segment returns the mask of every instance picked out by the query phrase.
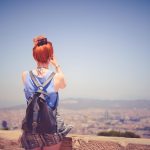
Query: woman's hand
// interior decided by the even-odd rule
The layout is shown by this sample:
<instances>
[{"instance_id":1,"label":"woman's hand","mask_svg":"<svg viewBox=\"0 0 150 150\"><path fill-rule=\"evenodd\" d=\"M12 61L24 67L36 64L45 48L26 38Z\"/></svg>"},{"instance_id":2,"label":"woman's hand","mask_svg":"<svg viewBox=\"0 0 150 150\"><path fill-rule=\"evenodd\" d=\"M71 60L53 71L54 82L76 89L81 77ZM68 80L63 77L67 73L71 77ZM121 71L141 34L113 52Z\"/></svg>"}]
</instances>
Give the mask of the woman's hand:
<instances>
[{"instance_id":1,"label":"woman's hand","mask_svg":"<svg viewBox=\"0 0 150 150\"><path fill-rule=\"evenodd\" d=\"M55 55L53 55L53 59L50 59L50 63L55 67L58 65Z\"/></svg>"}]
</instances>

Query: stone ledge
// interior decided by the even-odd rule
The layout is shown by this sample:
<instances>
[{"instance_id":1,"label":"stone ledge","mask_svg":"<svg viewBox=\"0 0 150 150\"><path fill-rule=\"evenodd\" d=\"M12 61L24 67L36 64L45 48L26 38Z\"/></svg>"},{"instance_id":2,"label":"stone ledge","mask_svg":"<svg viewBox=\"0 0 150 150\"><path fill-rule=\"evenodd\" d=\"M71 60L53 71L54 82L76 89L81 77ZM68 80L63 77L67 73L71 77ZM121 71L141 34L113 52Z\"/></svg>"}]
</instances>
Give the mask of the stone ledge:
<instances>
[{"instance_id":1,"label":"stone ledge","mask_svg":"<svg viewBox=\"0 0 150 150\"><path fill-rule=\"evenodd\" d=\"M66 137L63 142L62 145L62 149L60 150L150 150L150 139L127 138L119 137L104 137L100 136L100 137L95 136L81 135L69 135L69 137Z\"/></svg>"},{"instance_id":2,"label":"stone ledge","mask_svg":"<svg viewBox=\"0 0 150 150\"><path fill-rule=\"evenodd\" d=\"M61 150L150 150L150 139L136 138L132 138L114 137L94 136L86 135L78 135L70 134L63 140ZM17 141L20 135L21 135L21 131L20 130L18 131L0 131L0 150L23 150L23 149L19 147L18 141Z\"/></svg>"}]
</instances>

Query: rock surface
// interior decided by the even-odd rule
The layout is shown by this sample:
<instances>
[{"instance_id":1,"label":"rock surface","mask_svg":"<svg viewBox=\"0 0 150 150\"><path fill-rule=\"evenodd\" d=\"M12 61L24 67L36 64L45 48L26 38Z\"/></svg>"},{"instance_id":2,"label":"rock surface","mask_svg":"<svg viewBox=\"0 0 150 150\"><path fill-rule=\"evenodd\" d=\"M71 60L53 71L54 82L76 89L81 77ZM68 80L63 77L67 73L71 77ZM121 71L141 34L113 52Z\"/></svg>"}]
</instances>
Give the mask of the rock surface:
<instances>
[{"instance_id":1,"label":"rock surface","mask_svg":"<svg viewBox=\"0 0 150 150\"><path fill-rule=\"evenodd\" d=\"M134 139L129 138L125 138L119 137L121 138L115 137L102 137L83 135L70 135L64 139L61 150L150 150L150 139L138 139L134 138ZM18 141L20 134L21 136L21 131L0 131L0 150L23 150L23 149L19 147L19 143Z\"/></svg>"}]
</instances>

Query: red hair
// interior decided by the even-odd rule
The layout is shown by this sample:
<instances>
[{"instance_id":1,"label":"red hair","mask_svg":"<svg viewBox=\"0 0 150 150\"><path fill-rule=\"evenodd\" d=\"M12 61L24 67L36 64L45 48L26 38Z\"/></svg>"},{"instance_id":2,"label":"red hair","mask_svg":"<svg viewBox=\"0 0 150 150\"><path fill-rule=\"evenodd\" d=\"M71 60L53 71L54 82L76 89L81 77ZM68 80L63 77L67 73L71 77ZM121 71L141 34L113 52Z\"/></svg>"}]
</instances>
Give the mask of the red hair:
<instances>
[{"instance_id":1,"label":"red hair","mask_svg":"<svg viewBox=\"0 0 150 150\"><path fill-rule=\"evenodd\" d=\"M35 39L33 39L35 47L34 45L33 50L33 56L35 60L41 63L46 63L51 59L53 58L53 47L51 42L47 41L47 40L46 38L42 36L40 36L36 37ZM38 45L38 41L40 40L44 40L42 39L46 39L46 43L41 45Z\"/></svg>"}]
</instances>

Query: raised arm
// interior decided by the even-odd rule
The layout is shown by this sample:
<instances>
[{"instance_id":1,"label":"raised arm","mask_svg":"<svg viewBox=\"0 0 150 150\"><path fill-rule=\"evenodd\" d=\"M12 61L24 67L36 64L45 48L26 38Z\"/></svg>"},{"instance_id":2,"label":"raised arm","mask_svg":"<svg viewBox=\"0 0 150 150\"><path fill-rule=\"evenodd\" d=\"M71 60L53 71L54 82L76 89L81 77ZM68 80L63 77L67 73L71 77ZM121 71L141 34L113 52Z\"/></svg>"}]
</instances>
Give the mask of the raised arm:
<instances>
[{"instance_id":1,"label":"raised arm","mask_svg":"<svg viewBox=\"0 0 150 150\"><path fill-rule=\"evenodd\" d=\"M54 86L56 91L59 91L57 90L62 89L66 87L66 83L65 79L64 74L61 69L60 65L58 65L57 61L55 56L53 56L53 59L51 59L50 63L55 67L56 71L56 73L54 77Z\"/></svg>"}]
</instances>

